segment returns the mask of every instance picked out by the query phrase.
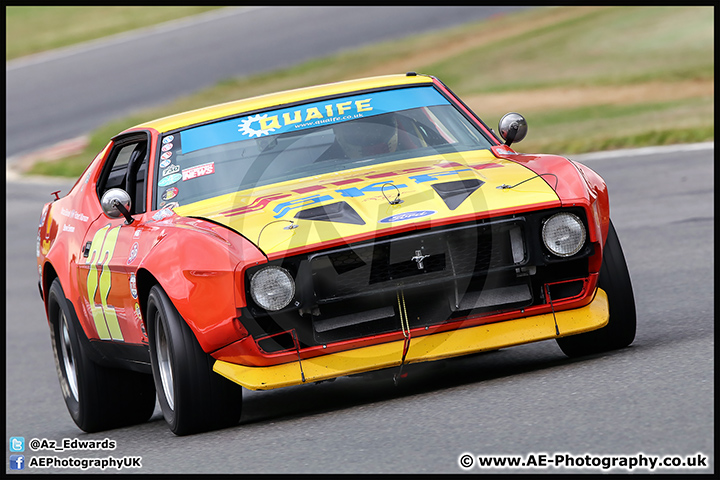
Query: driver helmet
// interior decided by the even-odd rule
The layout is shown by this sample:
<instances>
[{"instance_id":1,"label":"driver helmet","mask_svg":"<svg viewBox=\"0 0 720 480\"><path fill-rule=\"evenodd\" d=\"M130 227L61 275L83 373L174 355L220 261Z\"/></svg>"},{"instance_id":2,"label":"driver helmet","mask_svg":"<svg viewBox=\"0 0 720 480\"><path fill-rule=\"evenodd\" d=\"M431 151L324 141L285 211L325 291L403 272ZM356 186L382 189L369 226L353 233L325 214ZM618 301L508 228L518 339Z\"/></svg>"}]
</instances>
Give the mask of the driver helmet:
<instances>
[{"instance_id":1,"label":"driver helmet","mask_svg":"<svg viewBox=\"0 0 720 480\"><path fill-rule=\"evenodd\" d=\"M355 120L338 124L334 128L337 141L349 158L358 158L395 152L398 146L398 124L394 113L389 113Z\"/></svg>"}]
</instances>

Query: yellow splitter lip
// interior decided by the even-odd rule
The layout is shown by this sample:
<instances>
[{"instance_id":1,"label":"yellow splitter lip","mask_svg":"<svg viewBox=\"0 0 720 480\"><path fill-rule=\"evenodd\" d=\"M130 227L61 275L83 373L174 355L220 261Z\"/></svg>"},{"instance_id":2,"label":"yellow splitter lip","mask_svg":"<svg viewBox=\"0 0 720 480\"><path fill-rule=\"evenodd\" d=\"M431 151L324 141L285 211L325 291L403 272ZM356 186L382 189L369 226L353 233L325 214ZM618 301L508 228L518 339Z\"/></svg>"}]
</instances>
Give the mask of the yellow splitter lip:
<instances>
[{"instance_id":1,"label":"yellow splitter lip","mask_svg":"<svg viewBox=\"0 0 720 480\"><path fill-rule=\"evenodd\" d=\"M561 336L581 333L597 329L607 325L609 318L609 307L606 293L598 288L593 301L585 307L548 314L539 315L412 338L405 363L415 363L437 360L559 337L555 329L556 321ZM213 367L214 371L250 390L265 390L313 382L401 365L402 341L396 341L302 360L302 372L305 378L303 383L299 362L263 367L252 367L234 364L218 360Z\"/></svg>"}]
</instances>

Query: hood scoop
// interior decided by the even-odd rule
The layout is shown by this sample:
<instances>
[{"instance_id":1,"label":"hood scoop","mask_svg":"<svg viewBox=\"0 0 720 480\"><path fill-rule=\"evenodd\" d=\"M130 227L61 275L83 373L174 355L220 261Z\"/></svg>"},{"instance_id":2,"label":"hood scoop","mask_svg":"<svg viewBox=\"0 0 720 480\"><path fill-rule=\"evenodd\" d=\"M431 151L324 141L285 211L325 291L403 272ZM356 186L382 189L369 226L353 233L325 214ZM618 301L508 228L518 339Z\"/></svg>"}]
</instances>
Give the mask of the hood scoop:
<instances>
[{"instance_id":1,"label":"hood scoop","mask_svg":"<svg viewBox=\"0 0 720 480\"><path fill-rule=\"evenodd\" d=\"M358 225L364 225L365 221L360 216L350 205L344 202L335 203L302 210L295 215L295 218L316 221L325 221Z\"/></svg>"},{"instance_id":2,"label":"hood scoop","mask_svg":"<svg viewBox=\"0 0 720 480\"><path fill-rule=\"evenodd\" d=\"M467 179L469 180L464 180L435 184L431 185L434 190L442 199L450 210L454 210L460 205L474 192L486 182L475 179Z\"/></svg>"}]
</instances>

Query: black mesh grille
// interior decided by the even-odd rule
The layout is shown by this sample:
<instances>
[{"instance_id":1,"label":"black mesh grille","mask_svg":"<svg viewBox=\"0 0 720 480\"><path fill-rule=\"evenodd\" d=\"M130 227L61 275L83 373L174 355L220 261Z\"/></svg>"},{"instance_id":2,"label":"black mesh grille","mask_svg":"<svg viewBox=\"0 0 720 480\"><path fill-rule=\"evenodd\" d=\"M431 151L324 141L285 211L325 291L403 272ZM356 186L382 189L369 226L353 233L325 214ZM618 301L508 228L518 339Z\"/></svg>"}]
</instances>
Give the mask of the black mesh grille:
<instances>
[{"instance_id":1,"label":"black mesh grille","mask_svg":"<svg viewBox=\"0 0 720 480\"><path fill-rule=\"evenodd\" d=\"M316 300L321 304L372 292L445 283L472 276L482 276L494 268L511 266L522 263L524 258L521 252L518 262L517 248L524 249L517 244L514 258L509 230L522 228L519 224L508 222L497 225L476 225L411 235L349 247L319 254L310 257Z\"/></svg>"},{"instance_id":2,"label":"black mesh grille","mask_svg":"<svg viewBox=\"0 0 720 480\"><path fill-rule=\"evenodd\" d=\"M588 258L595 250L589 242L583 250L571 258L554 257L543 249L540 238L542 220L561 210L554 209L545 211L409 232L273 261L293 274L296 282L296 300L280 312L266 312L249 301L241 319L249 332L261 342L265 352L288 348L287 337L265 338L282 332L295 331L301 348L390 332L400 332L400 318L403 314L412 328L436 325L475 315L491 315L498 312L508 312L546 303L545 286L549 284L552 299L571 298L583 292L584 279L588 276ZM267 266L260 265L247 269L247 286L254 272ZM585 217L579 208L573 212Z\"/></svg>"}]
</instances>

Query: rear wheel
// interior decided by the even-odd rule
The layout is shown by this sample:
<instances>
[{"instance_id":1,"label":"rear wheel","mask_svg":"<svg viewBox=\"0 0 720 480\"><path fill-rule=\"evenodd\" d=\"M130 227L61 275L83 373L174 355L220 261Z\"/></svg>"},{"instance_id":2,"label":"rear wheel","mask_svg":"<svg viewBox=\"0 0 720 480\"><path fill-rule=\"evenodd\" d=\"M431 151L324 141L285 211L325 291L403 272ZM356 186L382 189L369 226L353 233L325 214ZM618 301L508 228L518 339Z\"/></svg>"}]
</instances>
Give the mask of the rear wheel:
<instances>
[{"instance_id":1,"label":"rear wheel","mask_svg":"<svg viewBox=\"0 0 720 480\"><path fill-rule=\"evenodd\" d=\"M148 301L148 321L150 354L156 391L163 414L171 430L178 435L184 435L236 425L240 419L243 388L212 371L214 361L211 356L203 351L193 333L160 286L156 285L151 289Z\"/></svg>"},{"instance_id":2,"label":"rear wheel","mask_svg":"<svg viewBox=\"0 0 720 480\"><path fill-rule=\"evenodd\" d=\"M608 298L610 318L608 324L603 328L590 332L556 339L558 345L567 356L573 357L598 353L626 347L631 344L634 339L636 331L636 312L632 285L623 252L612 222L610 222L608 234L603 254L603 259L599 275L598 286L606 292Z\"/></svg>"},{"instance_id":3,"label":"rear wheel","mask_svg":"<svg viewBox=\"0 0 720 480\"><path fill-rule=\"evenodd\" d=\"M51 323L51 337L56 366L63 396L70 415L78 427L87 432L95 432L144 422L148 420L152 414L155 406L155 393L152 375L98 365L89 358L86 349L90 347L80 340L84 334L71 315L70 307L58 279L54 279L48 294L48 310Z\"/></svg>"}]
</instances>

